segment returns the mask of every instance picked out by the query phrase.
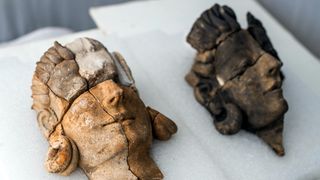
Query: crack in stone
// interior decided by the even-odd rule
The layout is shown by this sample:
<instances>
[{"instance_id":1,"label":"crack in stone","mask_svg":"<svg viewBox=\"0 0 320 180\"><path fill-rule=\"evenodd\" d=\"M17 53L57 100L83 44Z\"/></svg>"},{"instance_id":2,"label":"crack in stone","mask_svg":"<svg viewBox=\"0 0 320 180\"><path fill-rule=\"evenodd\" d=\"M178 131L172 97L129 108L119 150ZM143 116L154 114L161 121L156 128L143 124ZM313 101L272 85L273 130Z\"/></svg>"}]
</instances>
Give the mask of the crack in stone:
<instances>
[{"instance_id":1,"label":"crack in stone","mask_svg":"<svg viewBox=\"0 0 320 180\"><path fill-rule=\"evenodd\" d=\"M127 155L126 160L128 166L128 170L138 179L140 179L131 169L128 161L129 157L129 141L125 133L121 123L117 122L114 116L113 116L109 113L103 108L102 108L104 112L105 112L113 118L116 121L112 123L119 123L121 128L121 132L124 136L126 140L127 146L127 153L128 151ZM88 91L100 105L101 106L102 106L101 103L96 96L91 93L89 89ZM111 157L114 157L120 153L115 153L117 154ZM111 159L113 158L110 158L107 160ZM112 124L111 122L110 124Z\"/></svg>"},{"instance_id":2,"label":"crack in stone","mask_svg":"<svg viewBox=\"0 0 320 180\"><path fill-rule=\"evenodd\" d=\"M225 81L224 80L224 84L225 84L230 81L234 80L236 78L241 78L245 73L246 71L247 73L248 69L252 68L259 60L262 56L266 54L266 52L263 52L262 54L257 57L255 62L254 63L247 66L247 67L244 71L239 73L235 75L229 79ZM217 77L217 75L214 76ZM221 87L223 87L222 85Z\"/></svg>"},{"instance_id":3,"label":"crack in stone","mask_svg":"<svg viewBox=\"0 0 320 180\"><path fill-rule=\"evenodd\" d=\"M87 91L89 92L89 88L88 81L80 75L79 70L79 66L75 59L74 61L78 67L78 71L77 72L80 77L84 79L86 83L86 87L83 93L79 94L80 95L74 98L70 99L70 101L66 100L65 98L61 97L54 92L47 83L43 83L48 89L52 93L57 97L62 99L68 102L68 107L67 105L66 110L59 121L53 128L54 130L48 135L48 139L50 137L52 133L56 130L56 128L59 124L63 125L61 123L64 118L64 117L69 109L70 109L71 106L75 100L76 99ZM66 60L64 59L59 63L54 66L54 69L56 66ZM52 74L51 72L49 78L47 82L49 82L51 78ZM58 119L56 113L52 110L57 119ZM50 98L49 97L50 102L51 102ZM49 92L48 95L49 96ZM50 108L51 110L51 107Z\"/></svg>"}]
</instances>

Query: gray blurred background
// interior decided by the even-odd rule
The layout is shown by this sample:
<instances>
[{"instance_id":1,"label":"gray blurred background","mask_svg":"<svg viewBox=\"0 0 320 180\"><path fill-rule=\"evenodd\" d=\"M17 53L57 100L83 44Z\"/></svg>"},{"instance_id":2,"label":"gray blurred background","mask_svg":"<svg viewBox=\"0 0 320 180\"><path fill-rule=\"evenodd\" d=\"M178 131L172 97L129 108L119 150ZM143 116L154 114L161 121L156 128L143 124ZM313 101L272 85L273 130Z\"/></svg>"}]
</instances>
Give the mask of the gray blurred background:
<instances>
[{"instance_id":1,"label":"gray blurred background","mask_svg":"<svg viewBox=\"0 0 320 180\"><path fill-rule=\"evenodd\" d=\"M306 47L315 55L316 55L319 60L320 56L320 45L319 47L320 39L320 0L258 0L258 2L268 10L273 16L299 40Z\"/></svg>"},{"instance_id":2,"label":"gray blurred background","mask_svg":"<svg viewBox=\"0 0 320 180\"><path fill-rule=\"evenodd\" d=\"M79 31L89 29L96 27L93 21L89 15L88 9L93 6L110 5L130 1L128 0L0 0L0 21L1 25L0 32L0 43L14 39L20 36L30 32L36 29L44 27L64 27L74 31Z\"/></svg>"},{"instance_id":3,"label":"gray blurred background","mask_svg":"<svg viewBox=\"0 0 320 180\"><path fill-rule=\"evenodd\" d=\"M89 16L88 11L89 7L93 6L108 5L126 2L129 0L0 0L0 21L1 25L0 32L0 43L11 40L30 32L36 29L49 26L54 27L63 27L68 28L73 31L79 31L94 28L95 26L92 20ZM320 56L320 47L318 44L320 41L320 36L317 34L320 33L320 0L256 0L264 7L303 44L315 55L319 58Z\"/></svg>"}]
</instances>

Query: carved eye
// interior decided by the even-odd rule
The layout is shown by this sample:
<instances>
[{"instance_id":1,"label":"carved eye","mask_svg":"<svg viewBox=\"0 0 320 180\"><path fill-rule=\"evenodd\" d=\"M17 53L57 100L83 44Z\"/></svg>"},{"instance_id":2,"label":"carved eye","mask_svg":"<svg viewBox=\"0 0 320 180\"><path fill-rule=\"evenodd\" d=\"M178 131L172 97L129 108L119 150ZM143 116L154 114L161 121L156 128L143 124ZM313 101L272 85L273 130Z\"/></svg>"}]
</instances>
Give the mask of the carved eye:
<instances>
[{"instance_id":1,"label":"carved eye","mask_svg":"<svg viewBox=\"0 0 320 180\"><path fill-rule=\"evenodd\" d=\"M109 99L109 104L113 104L115 102L116 98L117 97L111 97L113 98Z\"/></svg>"},{"instance_id":2,"label":"carved eye","mask_svg":"<svg viewBox=\"0 0 320 180\"><path fill-rule=\"evenodd\" d=\"M276 75L277 71L277 68L270 68L268 71L268 75Z\"/></svg>"}]
</instances>

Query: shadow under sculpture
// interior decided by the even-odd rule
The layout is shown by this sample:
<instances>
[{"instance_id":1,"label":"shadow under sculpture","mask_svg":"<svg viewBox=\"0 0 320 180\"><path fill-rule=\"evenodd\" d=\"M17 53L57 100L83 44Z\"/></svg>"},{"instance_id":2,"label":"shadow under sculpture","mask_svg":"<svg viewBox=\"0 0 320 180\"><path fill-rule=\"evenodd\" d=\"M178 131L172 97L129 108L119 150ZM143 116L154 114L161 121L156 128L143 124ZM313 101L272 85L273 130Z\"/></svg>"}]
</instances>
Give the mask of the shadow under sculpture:
<instances>
[{"instance_id":1,"label":"shadow under sculpture","mask_svg":"<svg viewBox=\"0 0 320 180\"><path fill-rule=\"evenodd\" d=\"M271 43L261 22L248 12L247 16L248 28L243 30L238 23L235 14L232 9L227 6L216 5L203 12L196 21L187 37L187 41L191 46L197 50L195 60L190 72L186 76L186 80L194 89L195 98L201 104L210 112L214 119L214 124L217 130L222 134L234 134L243 129L256 134L272 147L272 148L279 156L283 156L285 153L282 143L283 122L284 116L288 109L287 103L283 96L281 87L284 76L280 70L282 63Z\"/></svg>"},{"instance_id":2,"label":"shadow under sculpture","mask_svg":"<svg viewBox=\"0 0 320 180\"><path fill-rule=\"evenodd\" d=\"M149 154L149 150L151 146L153 137L162 140L167 140L178 130L174 122L154 109L145 106L139 96L130 70L122 56L116 52L111 53L98 41L87 38L80 38L64 46L57 42L43 55L37 65L32 81L32 87L33 109L38 113L37 120L42 132L49 142L49 149L45 165L49 172L68 175L76 169L79 165L90 180L111 179L162 179L163 175Z\"/></svg>"}]
</instances>

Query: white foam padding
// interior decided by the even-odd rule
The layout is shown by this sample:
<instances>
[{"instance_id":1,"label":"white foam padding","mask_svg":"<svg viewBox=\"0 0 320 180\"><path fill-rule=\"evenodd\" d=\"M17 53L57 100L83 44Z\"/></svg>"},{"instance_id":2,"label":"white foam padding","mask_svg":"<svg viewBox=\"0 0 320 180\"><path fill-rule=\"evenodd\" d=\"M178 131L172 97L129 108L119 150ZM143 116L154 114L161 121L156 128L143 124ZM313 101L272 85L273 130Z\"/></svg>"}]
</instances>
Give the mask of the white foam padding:
<instances>
[{"instance_id":1,"label":"white foam padding","mask_svg":"<svg viewBox=\"0 0 320 180\"><path fill-rule=\"evenodd\" d=\"M150 105L175 121L178 126L178 133L170 140L165 142L155 141L152 147L151 153L167 180L183 179L188 180L209 180L213 179L224 180L266 180L272 179L291 180L311 180L320 178L320 122L319 118L320 96L320 64L313 56L259 6L254 7L244 6L233 6L240 22L244 23L245 8L250 8L255 15L264 22L272 41L284 64L283 70L286 77L283 87L285 96L289 104L289 110L285 116L284 133L284 145L286 152L285 157L279 157L263 142L256 136L244 131L232 136L223 136L216 131L209 113L194 99L192 88L184 81L184 76L190 69L195 52L185 41L185 36L190 29L183 29L167 32L158 28L132 34L111 33L106 35L96 30L80 33L64 37L7 48L0 50L0 179L9 180L31 179L60 180L70 179L75 180L86 179L85 174L78 170L68 177L47 173L44 167L44 162L48 144L38 128L36 120L36 113L30 109L32 103L30 86L35 63L48 48L57 40L62 44L68 43L78 37L88 37L96 39L103 43L111 51L119 51L126 60L131 70L141 97L146 105ZM129 11L133 3L114 6L118 9L126 5ZM140 11L156 11L145 7ZM113 14L115 22L119 14ZM133 13L129 18L135 18Z\"/></svg>"}]
</instances>

